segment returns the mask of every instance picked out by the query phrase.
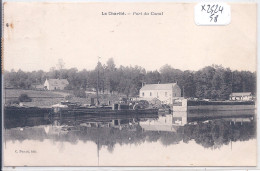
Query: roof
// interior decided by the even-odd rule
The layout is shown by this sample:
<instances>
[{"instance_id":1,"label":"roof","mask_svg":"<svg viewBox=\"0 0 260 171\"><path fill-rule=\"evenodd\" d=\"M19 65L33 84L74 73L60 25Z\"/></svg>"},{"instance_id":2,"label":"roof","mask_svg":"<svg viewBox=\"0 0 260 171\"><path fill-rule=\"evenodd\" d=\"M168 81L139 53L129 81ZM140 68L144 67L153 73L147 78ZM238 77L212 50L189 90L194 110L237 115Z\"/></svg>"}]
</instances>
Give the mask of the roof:
<instances>
[{"instance_id":1,"label":"roof","mask_svg":"<svg viewBox=\"0 0 260 171\"><path fill-rule=\"evenodd\" d=\"M67 79L50 79L46 80L48 81L50 85L68 85L69 83Z\"/></svg>"},{"instance_id":2,"label":"roof","mask_svg":"<svg viewBox=\"0 0 260 171\"><path fill-rule=\"evenodd\" d=\"M142 87L141 90L166 90L173 89L171 88L178 85L175 83L171 83L167 84L147 84Z\"/></svg>"},{"instance_id":3,"label":"roof","mask_svg":"<svg viewBox=\"0 0 260 171\"><path fill-rule=\"evenodd\" d=\"M233 94L232 92L230 96L250 96L251 94L251 92L234 92Z\"/></svg>"}]
</instances>

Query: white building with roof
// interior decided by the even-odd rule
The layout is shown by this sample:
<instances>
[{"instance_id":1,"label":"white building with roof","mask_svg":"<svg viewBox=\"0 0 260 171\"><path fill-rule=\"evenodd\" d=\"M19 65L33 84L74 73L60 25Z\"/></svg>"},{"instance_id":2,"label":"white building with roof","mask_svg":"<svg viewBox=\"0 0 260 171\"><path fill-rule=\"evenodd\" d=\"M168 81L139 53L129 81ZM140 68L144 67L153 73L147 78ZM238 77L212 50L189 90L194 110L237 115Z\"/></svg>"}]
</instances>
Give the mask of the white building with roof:
<instances>
[{"instance_id":1,"label":"white building with roof","mask_svg":"<svg viewBox=\"0 0 260 171\"><path fill-rule=\"evenodd\" d=\"M69 85L69 83L67 79L46 79L45 83L44 84L44 88L48 90L64 90L65 87Z\"/></svg>"},{"instance_id":2,"label":"white building with roof","mask_svg":"<svg viewBox=\"0 0 260 171\"><path fill-rule=\"evenodd\" d=\"M160 100L163 104L171 104L173 103L173 99L177 99L177 98L181 97L181 90L177 83L170 83L168 84L147 84L145 85L140 89L139 96L142 99L147 99L147 100L156 98Z\"/></svg>"},{"instance_id":3,"label":"white building with roof","mask_svg":"<svg viewBox=\"0 0 260 171\"><path fill-rule=\"evenodd\" d=\"M233 92L235 93L231 93L230 96L230 100L235 101L249 101L253 99L252 93L250 92Z\"/></svg>"}]
</instances>

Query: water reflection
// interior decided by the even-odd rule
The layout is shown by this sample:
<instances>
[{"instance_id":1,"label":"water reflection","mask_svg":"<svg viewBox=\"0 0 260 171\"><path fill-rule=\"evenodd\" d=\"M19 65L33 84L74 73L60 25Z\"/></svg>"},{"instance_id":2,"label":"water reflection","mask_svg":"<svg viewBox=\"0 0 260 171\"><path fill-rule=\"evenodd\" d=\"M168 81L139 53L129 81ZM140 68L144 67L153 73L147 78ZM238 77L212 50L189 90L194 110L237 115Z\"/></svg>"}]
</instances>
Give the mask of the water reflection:
<instances>
[{"instance_id":1,"label":"water reflection","mask_svg":"<svg viewBox=\"0 0 260 171\"><path fill-rule=\"evenodd\" d=\"M36 140L43 141L46 139L50 139L56 142L69 142L76 145L79 141L85 142L90 141L98 145L98 149L105 147L112 153L116 144L124 145L127 144L141 144L145 142L159 142L163 145L167 146L173 144L177 144L181 142L188 143L193 140L198 144L206 148L219 148L223 145L227 145L231 142L240 141L246 141L250 139L254 139L256 134L256 125L254 116L235 117L211 119L211 120L189 118L186 113L178 112L173 114L157 115L114 115L110 116L94 115L89 115L65 117L58 117L54 118L50 117L19 118L19 117L5 119L5 141L13 141L18 140L22 142L25 140Z\"/></svg>"}]
</instances>

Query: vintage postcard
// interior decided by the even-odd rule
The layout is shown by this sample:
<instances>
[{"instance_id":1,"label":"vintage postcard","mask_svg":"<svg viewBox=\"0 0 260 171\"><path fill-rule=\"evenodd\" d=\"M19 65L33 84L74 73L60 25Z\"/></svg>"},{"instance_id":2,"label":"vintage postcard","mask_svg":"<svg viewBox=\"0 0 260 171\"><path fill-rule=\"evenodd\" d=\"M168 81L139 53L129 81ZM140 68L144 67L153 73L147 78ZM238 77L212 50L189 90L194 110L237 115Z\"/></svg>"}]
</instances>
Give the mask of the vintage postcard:
<instances>
[{"instance_id":1,"label":"vintage postcard","mask_svg":"<svg viewBox=\"0 0 260 171\"><path fill-rule=\"evenodd\" d=\"M3 69L2 73L3 81L2 93L3 105L3 163L5 167L12 166L247 166L257 166L256 100L257 48L257 3L223 3L129 2L16 2L5 1L3 5Z\"/></svg>"}]
</instances>

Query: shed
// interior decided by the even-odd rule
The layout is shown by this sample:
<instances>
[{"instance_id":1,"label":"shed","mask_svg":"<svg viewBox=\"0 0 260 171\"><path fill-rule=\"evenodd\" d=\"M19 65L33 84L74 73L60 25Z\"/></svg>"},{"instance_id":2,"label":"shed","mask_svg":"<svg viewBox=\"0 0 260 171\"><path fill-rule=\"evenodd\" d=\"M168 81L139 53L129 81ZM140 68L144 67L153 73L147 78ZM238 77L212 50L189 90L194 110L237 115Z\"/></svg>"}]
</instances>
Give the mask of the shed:
<instances>
[{"instance_id":1,"label":"shed","mask_svg":"<svg viewBox=\"0 0 260 171\"><path fill-rule=\"evenodd\" d=\"M249 101L253 99L252 93L250 92L233 92L235 93L231 93L230 96L230 100L235 101Z\"/></svg>"}]
</instances>

